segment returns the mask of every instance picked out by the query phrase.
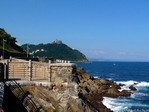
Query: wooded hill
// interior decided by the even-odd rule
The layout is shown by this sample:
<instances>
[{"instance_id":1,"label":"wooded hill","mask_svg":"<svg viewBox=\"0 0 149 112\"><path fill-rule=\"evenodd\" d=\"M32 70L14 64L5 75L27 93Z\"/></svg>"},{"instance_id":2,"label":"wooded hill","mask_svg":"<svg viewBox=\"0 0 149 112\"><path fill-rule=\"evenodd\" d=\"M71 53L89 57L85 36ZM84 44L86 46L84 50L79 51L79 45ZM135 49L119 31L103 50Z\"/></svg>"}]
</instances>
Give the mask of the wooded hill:
<instances>
[{"instance_id":1,"label":"wooded hill","mask_svg":"<svg viewBox=\"0 0 149 112\"><path fill-rule=\"evenodd\" d=\"M25 53L21 47L16 44L16 42L17 42L15 37L13 37L4 30L5 29L0 28L0 55L1 57L3 55L2 51L3 53L3 47L4 45L4 49L5 57L9 58L7 57L11 56L15 57L18 56L19 57L24 55Z\"/></svg>"},{"instance_id":2,"label":"wooded hill","mask_svg":"<svg viewBox=\"0 0 149 112\"><path fill-rule=\"evenodd\" d=\"M45 44L32 45L34 44L27 45L27 44L22 45L22 47L25 51L26 50L28 45L29 49L29 52L31 57L51 57L57 59L65 60L76 61L87 61L87 59L85 55L79 51L75 49L70 48L70 47L65 44L62 43L62 41L57 40L51 43Z\"/></svg>"}]
</instances>

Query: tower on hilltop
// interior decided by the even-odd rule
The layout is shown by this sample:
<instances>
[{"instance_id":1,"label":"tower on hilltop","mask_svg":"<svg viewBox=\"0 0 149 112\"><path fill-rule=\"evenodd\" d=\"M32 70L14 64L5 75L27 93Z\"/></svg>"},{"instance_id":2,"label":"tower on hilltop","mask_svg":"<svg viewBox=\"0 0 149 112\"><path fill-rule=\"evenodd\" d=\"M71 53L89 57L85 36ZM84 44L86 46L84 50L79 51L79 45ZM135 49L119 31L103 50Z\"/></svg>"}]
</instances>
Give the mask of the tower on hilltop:
<instances>
[{"instance_id":1,"label":"tower on hilltop","mask_svg":"<svg viewBox=\"0 0 149 112\"><path fill-rule=\"evenodd\" d=\"M57 40L56 38L56 40L51 43L54 44L62 44L62 41L61 40Z\"/></svg>"}]
</instances>

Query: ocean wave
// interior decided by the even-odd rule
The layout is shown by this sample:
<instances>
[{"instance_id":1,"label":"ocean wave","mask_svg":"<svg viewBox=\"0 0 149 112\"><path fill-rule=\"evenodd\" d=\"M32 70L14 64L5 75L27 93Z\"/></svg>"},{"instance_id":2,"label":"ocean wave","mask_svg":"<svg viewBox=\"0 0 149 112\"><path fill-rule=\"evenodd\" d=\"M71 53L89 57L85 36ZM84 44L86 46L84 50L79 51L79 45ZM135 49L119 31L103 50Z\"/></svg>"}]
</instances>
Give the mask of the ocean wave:
<instances>
[{"instance_id":1,"label":"ocean wave","mask_svg":"<svg viewBox=\"0 0 149 112\"><path fill-rule=\"evenodd\" d=\"M135 86L138 90L134 92L133 92L131 96L126 98L112 98L104 97L103 104L112 110L112 111L117 112L131 112L133 108L135 109L136 107L135 106L137 105L137 108L141 108L142 109L146 108L148 109L149 107L146 105L148 105L148 101L147 103L142 103L142 101L144 101L149 98L148 88L149 86L149 82L141 82L130 80L128 81L118 81L115 83L119 84L123 84L125 85L121 87L120 91L125 90L131 90L128 88L132 85Z\"/></svg>"},{"instance_id":2,"label":"ocean wave","mask_svg":"<svg viewBox=\"0 0 149 112\"><path fill-rule=\"evenodd\" d=\"M131 97L133 98L140 97L149 96L149 94L140 92L136 92L132 94Z\"/></svg>"},{"instance_id":3,"label":"ocean wave","mask_svg":"<svg viewBox=\"0 0 149 112\"><path fill-rule=\"evenodd\" d=\"M103 102L103 103L106 107L110 109L114 112L133 112L133 109L137 109L138 108L143 109L147 108L145 109L149 109L148 105L146 104L142 104L142 103L135 100L136 99L128 98L112 98L104 97ZM135 108L133 107L137 106L137 108Z\"/></svg>"},{"instance_id":4,"label":"ocean wave","mask_svg":"<svg viewBox=\"0 0 149 112\"><path fill-rule=\"evenodd\" d=\"M137 88L138 91L143 90L144 91L148 90L149 88L148 89L149 85L149 82L139 82L131 80L129 81L118 81L115 83L119 84L123 84L125 85L120 87L122 88L118 90L120 91L125 90L130 90L130 88L129 87L133 85L136 89ZM145 90L145 89L146 89L147 90Z\"/></svg>"},{"instance_id":5,"label":"ocean wave","mask_svg":"<svg viewBox=\"0 0 149 112\"><path fill-rule=\"evenodd\" d=\"M117 81L118 84L124 84L128 86L131 85L138 84L139 82L131 80L127 81Z\"/></svg>"},{"instance_id":6,"label":"ocean wave","mask_svg":"<svg viewBox=\"0 0 149 112\"><path fill-rule=\"evenodd\" d=\"M129 85L140 86L144 86L149 87L149 82L140 82L131 80L129 81L117 81L118 84L125 84L125 86L131 86Z\"/></svg>"},{"instance_id":7,"label":"ocean wave","mask_svg":"<svg viewBox=\"0 0 149 112\"><path fill-rule=\"evenodd\" d=\"M112 81L114 79L111 78L109 78L107 79Z\"/></svg>"},{"instance_id":8,"label":"ocean wave","mask_svg":"<svg viewBox=\"0 0 149 112\"><path fill-rule=\"evenodd\" d=\"M144 86L149 87L149 82L141 82L136 85L137 86Z\"/></svg>"},{"instance_id":9,"label":"ocean wave","mask_svg":"<svg viewBox=\"0 0 149 112\"><path fill-rule=\"evenodd\" d=\"M119 99L112 98L104 97L103 103L106 107L111 109L112 111L117 112L123 112L127 110L128 110L128 107L123 103L125 102L121 103L123 102L120 103L118 100Z\"/></svg>"},{"instance_id":10,"label":"ocean wave","mask_svg":"<svg viewBox=\"0 0 149 112\"><path fill-rule=\"evenodd\" d=\"M94 76L94 78L98 79L100 77L98 76Z\"/></svg>"},{"instance_id":11,"label":"ocean wave","mask_svg":"<svg viewBox=\"0 0 149 112\"><path fill-rule=\"evenodd\" d=\"M130 90L129 86L130 87L132 85L138 84L138 82L136 81L129 80L131 81L118 81L115 83L120 84L124 84L124 86L120 87L122 88L118 90L120 91L125 90Z\"/></svg>"}]
</instances>

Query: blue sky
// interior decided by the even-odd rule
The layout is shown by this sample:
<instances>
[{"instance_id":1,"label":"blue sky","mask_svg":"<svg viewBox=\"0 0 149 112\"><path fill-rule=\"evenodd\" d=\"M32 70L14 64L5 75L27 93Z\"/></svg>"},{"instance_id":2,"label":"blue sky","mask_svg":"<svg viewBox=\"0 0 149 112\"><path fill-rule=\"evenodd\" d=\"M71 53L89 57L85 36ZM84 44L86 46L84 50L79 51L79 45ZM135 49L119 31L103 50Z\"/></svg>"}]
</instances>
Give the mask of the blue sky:
<instances>
[{"instance_id":1,"label":"blue sky","mask_svg":"<svg viewBox=\"0 0 149 112\"><path fill-rule=\"evenodd\" d=\"M17 38L18 43L22 44L27 43L33 44L46 43L50 43L56 39L61 40L66 44L83 52L89 58L95 58L105 60L110 60L133 61L149 61L149 1L147 0L0 0L0 27L5 29L9 33L13 36Z\"/></svg>"}]
</instances>

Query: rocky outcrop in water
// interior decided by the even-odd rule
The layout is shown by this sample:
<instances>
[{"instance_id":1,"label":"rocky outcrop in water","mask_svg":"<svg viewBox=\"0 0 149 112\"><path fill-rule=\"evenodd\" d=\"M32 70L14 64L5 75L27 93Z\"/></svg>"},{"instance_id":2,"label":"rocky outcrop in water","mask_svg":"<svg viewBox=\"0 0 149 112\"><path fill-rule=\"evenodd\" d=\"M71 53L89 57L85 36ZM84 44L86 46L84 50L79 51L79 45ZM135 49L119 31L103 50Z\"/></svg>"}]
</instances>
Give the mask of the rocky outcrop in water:
<instances>
[{"instance_id":1,"label":"rocky outcrop in water","mask_svg":"<svg viewBox=\"0 0 149 112\"><path fill-rule=\"evenodd\" d=\"M130 90L135 91L137 90L132 84L129 88Z\"/></svg>"}]
</instances>

